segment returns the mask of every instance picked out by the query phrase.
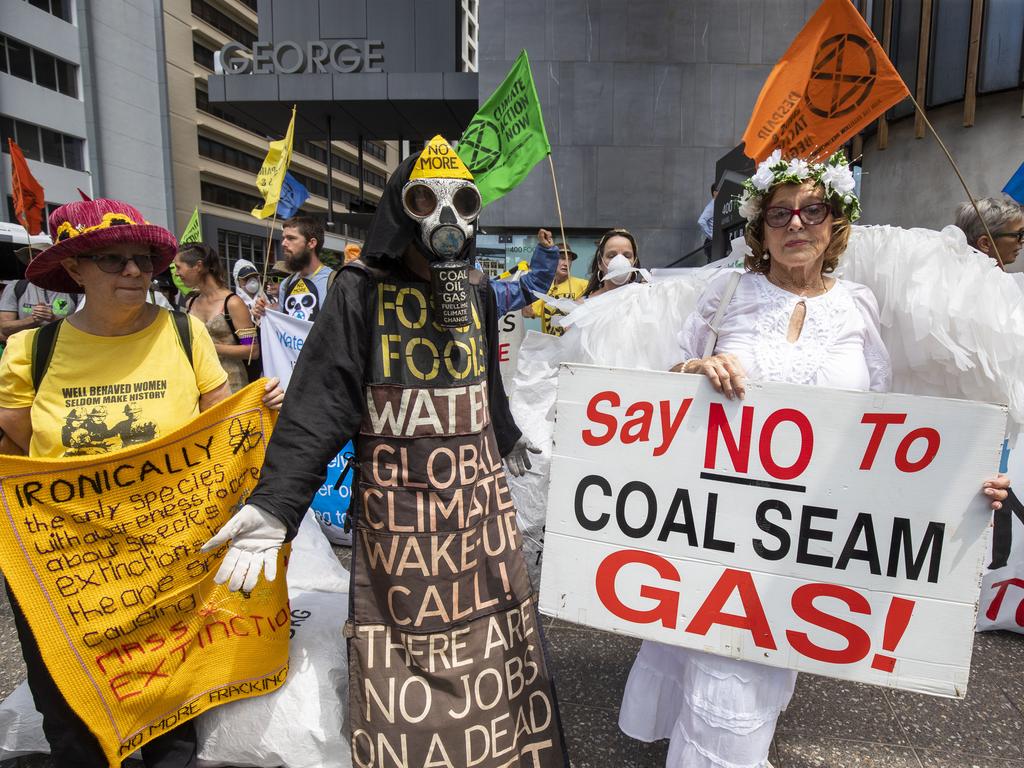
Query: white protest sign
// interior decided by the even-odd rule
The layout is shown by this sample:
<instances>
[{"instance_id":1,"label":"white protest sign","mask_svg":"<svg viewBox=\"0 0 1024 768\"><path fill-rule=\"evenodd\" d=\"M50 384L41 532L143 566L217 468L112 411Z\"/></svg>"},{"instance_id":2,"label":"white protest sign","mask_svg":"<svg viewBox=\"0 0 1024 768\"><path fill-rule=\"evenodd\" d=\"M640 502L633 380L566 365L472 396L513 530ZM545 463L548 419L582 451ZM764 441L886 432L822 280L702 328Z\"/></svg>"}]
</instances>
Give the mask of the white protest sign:
<instances>
[{"instance_id":1,"label":"white protest sign","mask_svg":"<svg viewBox=\"0 0 1024 768\"><path fill-rule=\"evenodd\" d=\"M745 400L725 400L700 376L567 365L560 372L540 605L542 612L573 622L771 665L909 690L956 697L965 696L990 514L981 483L996 471L1006 419L1005 408L967 401L750 382Z\"/></svg>"},{"instance_id":2,"label":"white protest sign","mask_svg":"<svg viewBox=\"0 0 1024 768\"><path fill-rule=\"evenodd\" d=\"M264 372L267 377L279 377L282 386L287 392L293 370L306 339L313 326L313 322L295 318L283 313L267 310L260 324L260 341ZM332 543L351 545L351 533L345 531L345 518L350 504L352 475L344 472L347 458L353 451L349 442L327 466L326 479L311 502L311 507L324 533ZM339 482L344 473L345 479Z\"/></svg>"},{"instance_id":3,"label":"white protest sign","mask_svg":"<svg viewBox=\"0 0 1024 768\"><path fill-rule=\"evenodd\" d=\"M306 338L313 325L310 321L297 319L286 314L271 310L267 310L260 324L260 348L264 373L268 377L276 377L280 379L282 388L287 389L293 369Z\"/></svg>"},{"instance_id":4,"label":"white protest sign","mask_svg":"<svg viewBox=\"0 0 1024 768\"><path fill-rule=\"evenodd\" d=\"M992 538L991 557L982 581L980 607L977 624L979 630L997 630L1002 629L1024 633L1024 505L1016 494L1012 494L1003 505L1003 509L995 514ZM1016 447L1008 451L1006 471L1011 480L1012 486L1019 489L1024 481L1024 441L1018 440Z\"/></svg>"},{"instance_id":5,"label":"white protest sign","mask_svg":"<svg viewBox=\"0 0 1024 768\"><path fill-rule=\"evenodd\" d=\"M506 391L510 393L516 372L519 349L525 336L525 324L520 311L506 313L499 320L498 358L500 371Z\"/></svg>"}]
</instances>

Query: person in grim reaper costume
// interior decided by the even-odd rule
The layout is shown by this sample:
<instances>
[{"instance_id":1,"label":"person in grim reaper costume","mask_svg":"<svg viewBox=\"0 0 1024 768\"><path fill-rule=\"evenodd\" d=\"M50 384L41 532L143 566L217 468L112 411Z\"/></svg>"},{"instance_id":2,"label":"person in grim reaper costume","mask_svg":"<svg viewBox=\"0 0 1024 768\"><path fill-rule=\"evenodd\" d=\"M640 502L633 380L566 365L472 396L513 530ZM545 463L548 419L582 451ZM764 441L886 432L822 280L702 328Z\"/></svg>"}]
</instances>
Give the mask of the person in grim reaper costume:
<instances>
[{"instance_id":1,"label":"person in grim reaper costume","mask_svg":"<svg viewBox=\"0 0 1024 768\"><path fill-rule=\"evenodd\" d=\"M282 413L270 441L261 480L246 506L206 545L208 550L232 540L216 580L249 590L283 541L292 537L332 458L347 440L354 439L356 480L350 617L345 629L349 658L349 721L354 766L407 765L544 768L569 766L559 713L502 458L515 475L528 469L530 447L513 421L498 369L496 301L485 276L475 269L474 227L482 203L471 176L447 142L438 135L420 154L409 157L391 175L361 258L343 267L296 365Z\"/></svg>"}]
</instances>

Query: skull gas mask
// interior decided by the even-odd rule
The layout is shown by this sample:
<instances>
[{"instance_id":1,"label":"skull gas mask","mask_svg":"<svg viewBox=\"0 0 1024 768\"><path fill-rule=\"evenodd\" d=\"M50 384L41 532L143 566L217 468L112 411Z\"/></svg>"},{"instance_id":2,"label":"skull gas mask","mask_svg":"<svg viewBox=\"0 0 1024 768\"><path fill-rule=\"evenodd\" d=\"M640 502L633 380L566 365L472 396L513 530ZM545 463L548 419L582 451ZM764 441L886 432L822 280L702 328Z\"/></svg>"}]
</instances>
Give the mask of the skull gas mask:
<instances>
[{"instance_id":1,"label":"skull gas mask","mask_svg":"<svg viewBox=\"0 0 1024 768\"><path fill-rule=\"evenodd\" d=\"M475 223L481 210L481 197L469 171L444 139L437 135L424 149L402 191L403 211L418 224L420 242L430 264L432 291L440 323L447 327L465 326L470 323L469 278L470 264L466 255L466 246L475 233Z\"/></svg>"},{"instance_id":2,"label":"skull gas mask","mask_svg":"<svg viewBox=\"0 0 1024 768\"><path fill-rule=\"evenodd\" d=\"M458 257L467 242L474 234L474 224L481 209L481 199L475 184L471 180L439 178L420 178L407 181L402 194L403 210L419 224L420 238L426 248L429 261L451 260Z\"/></svg>"}]
</instances>

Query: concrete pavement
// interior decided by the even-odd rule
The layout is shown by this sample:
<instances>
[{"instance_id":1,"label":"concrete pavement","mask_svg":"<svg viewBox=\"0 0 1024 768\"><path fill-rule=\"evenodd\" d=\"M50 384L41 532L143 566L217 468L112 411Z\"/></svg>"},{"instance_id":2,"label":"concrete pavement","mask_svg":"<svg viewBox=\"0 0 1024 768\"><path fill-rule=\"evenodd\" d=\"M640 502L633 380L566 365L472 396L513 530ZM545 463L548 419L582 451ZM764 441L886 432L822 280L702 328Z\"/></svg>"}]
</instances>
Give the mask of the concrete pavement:
<instances>
[{"instance_id":1,"label":"concrete pavement","mask_svg":"<svg viewBox=\"0 0 1024 768\"><path fill-rule=\"evenodd\" d=\"M976 634L968 696L961 702L801 674L793 701L779 723L771 758L776 768L1024 768L1024 635L1003 632ZM618 708L624 684L640 641L545 618L547 637L574 768L657 768L663 765L668 742L644 744L626 737L617 727ZM0 698L5 697L24 679L24 668L6 593L0 601ZM0 768L48 768L54 765L48 757L34 756L0 764ZM348 551L338 548L339 558L347 565Z\"/></svg>"}]
</instances>

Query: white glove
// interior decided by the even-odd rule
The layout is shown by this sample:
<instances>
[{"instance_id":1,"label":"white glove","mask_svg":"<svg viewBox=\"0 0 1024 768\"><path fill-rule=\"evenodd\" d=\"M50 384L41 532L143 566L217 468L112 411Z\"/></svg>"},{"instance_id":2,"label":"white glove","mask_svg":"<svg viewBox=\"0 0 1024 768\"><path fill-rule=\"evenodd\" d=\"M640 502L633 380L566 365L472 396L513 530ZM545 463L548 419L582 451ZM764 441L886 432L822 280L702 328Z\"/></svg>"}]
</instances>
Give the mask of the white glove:
<instances>
[{"instance_id":1,"label":"white glove","mask_svg":"<svg viewBox=\"0 0 1024 768\"><path fill-rule=\"evenodd\" d=\"M533 467L528 453L541 454L541 449L534 446L525 436L521 436L507 456L504 459L508 470L514 477L522 477L527 471Z\"/></svg>"},{"instance_id":2,"label":"white glove","mask_svg":"<svg viewBox=\"0 0 1024 768\"><path fill-rule=\"evenodd\" d=\"M278 552L285 539L286 526L278 519L254 505L246 504L212 537L200 548L203 553L217 548L230 540L231 545L214 579L217 584L228 582L228 590L250 592L256 585L262 570L267 581L274 581L276 577Z\"/></svg>"}]
</instances>

